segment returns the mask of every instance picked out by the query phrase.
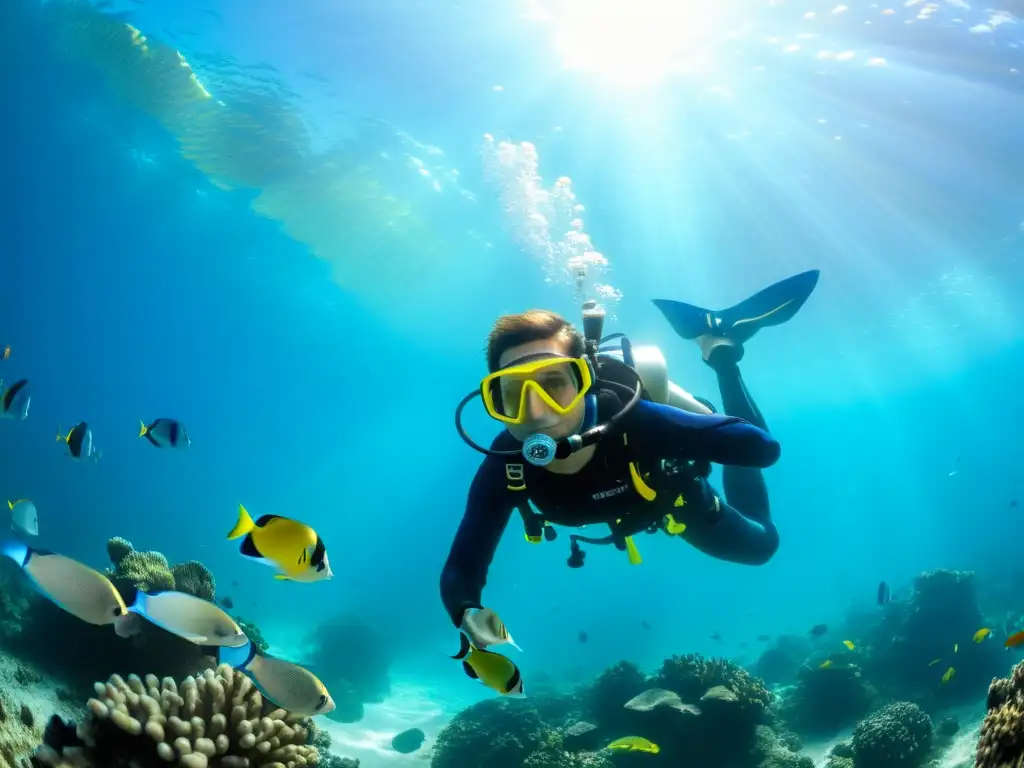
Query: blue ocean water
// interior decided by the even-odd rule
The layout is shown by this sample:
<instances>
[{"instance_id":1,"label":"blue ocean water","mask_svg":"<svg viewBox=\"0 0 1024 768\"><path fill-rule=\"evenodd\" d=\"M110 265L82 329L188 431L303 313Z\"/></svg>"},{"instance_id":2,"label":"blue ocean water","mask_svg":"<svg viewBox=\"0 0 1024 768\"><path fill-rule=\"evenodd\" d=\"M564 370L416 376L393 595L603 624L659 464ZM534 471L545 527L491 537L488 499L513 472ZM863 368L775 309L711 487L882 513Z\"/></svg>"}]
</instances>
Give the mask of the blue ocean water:
<instances>
[{"instance_id":1,"label":"blue ocean water","mask_svg":"<svg viewBox=\"0 0 1024 768\"><path fill-rule=\"evenodd\" d=\"M950 2L908 4L779 2L646 12L646 23L598 26L573 3L140 2L89 6L91 28L58 3L4 2L0 46L5 53L0 343L13 350L0 367L5 382L29 376L34 391L29 419L0 425L0 495L33 498L40 512L41 545L104 568L106 538L119 535L177 561L205 561L241 612L257 621L271 644L301 655L307 637L333 615L355 615L380 628L394 656L393 677L423 686L440 703L486 696L447 659L458 642L438 598L438 578L480 457L461 442L453 426L453 407L484 375L483 342L497 315L545 306L577 319L580 304L565 264L538 245L514 171L489 174L501 141L522 157L522 141L534 145L545 190L567 176L591 243L609 262L598 278L613 314L608 329L663 349L676 382L717 402L714 380L694 345L676 338L650 299L672 298L710 306L726 306L787 275L819 267L821 284L797 318L752 340L743 363L746 379L784 452L767 477L783 544L771 564L752 569L712 560L667 537L644 537L640 568L615 551L594 551L581 571L565 568L565 545L527 546L514 520L497 555L485 594L521 644L523 674L580 681L625 656L648 666L681 649L751 660L757 649L739 645L762 633L798 632L872 599L880 578L902 590L919 571L938 567L972 569L996 579L1018 557L1024 522L1010 502L1020 495L1022 332L1022 36L1013 7L995 10ZM336 578L313 586L278 582L225 539L241 502L254 514L288 514L314 525L327 544ZM182 139L189 106L164 109L176 86L91 34L103 21L134 26L156 45L179 51L206 89L257 128ZM137 438L139 422L178 417L194 444L181 454L158 451ZM67 460L53 436L81 419L91 424L102 459L84 466ZM636 83L617 76L659 54L676 69ZM480 443L496 431L483 416L470 420Z\"/></svg>"}]
</instances>

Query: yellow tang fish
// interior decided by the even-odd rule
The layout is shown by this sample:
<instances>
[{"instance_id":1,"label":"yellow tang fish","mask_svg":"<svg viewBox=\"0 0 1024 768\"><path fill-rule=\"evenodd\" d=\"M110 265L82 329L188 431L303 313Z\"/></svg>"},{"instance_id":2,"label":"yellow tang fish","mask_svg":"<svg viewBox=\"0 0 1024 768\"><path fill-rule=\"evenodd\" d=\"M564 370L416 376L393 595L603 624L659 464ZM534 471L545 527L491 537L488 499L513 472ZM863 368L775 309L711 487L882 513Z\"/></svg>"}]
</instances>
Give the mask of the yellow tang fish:
<instances>
[{"instance_id":1,"label":"yellow tang fish","mask_svg":"<svg viewBox=\"0 0 1024 768\"><path fill-rule=\"evenodd\" d=\"M613 751L634 752L643 752L651 754L658 754L661 748L656 744L642 737L632 736L617 739L608 744L606 748Z\"/></svg>"},{"instance_id":2,"label":"yellow tang fish","mask_svg":"<svg viewBox=\"0 0 1024 768\"><path fill-rule=\"evenodd\" d=\"M978 630L974 633L973 638L973 643L979 643L983 642L987 638L991 637L992 633L991 629L986 627Z\"/></svg>"},{"instance_id":3,"label":"yellow tang fish","mask_svg":"<svg viewBox=\"0 0 1024 768\"><path fill-rule=\"evenodd\" d=\"M240 546L240 552L244 556L274 567L280 571L274 578L306 582L314 582L333 578L324 542L313 529L298 521L275 515L264 515L254 522L244 507L240 503L238 521L226 538L230 539L246 536Z\"/></svg>"},{"instance_id":4,"label":"yellow tang fish","mask_svg":"<svg viewBox=\"0 0 1024 768\"><path fill-rule=\"evenodd\" d=\"M855 646L853 642L849 640L843 640L843 645L847 647L851 651L855 650Z\"/></svg>"},{"instance_id":5,"label":"yellow tang fish","mask_svg":"<svg viewBox=\"0 0 1024 768\"><path fill-rule=\"evenodd\" d=\"M474 647L464 633L460 633L460 651L450 658L462 661L463 670L470 678L478 680L486 686L504 695L524 695L522 676L516 664L501 654Z\"/></svg>"},{"instance_id":6,"label":"yellow tang fish","mask_svg":"<svg viewBox=\"0 0 1024 768\"><path fill-rule=\"evenodd\" d=\"M948 683L955 675L955 670L953 667L949 667L942 677L940 681L940 687Z\"/></svg>"}]
</instances>

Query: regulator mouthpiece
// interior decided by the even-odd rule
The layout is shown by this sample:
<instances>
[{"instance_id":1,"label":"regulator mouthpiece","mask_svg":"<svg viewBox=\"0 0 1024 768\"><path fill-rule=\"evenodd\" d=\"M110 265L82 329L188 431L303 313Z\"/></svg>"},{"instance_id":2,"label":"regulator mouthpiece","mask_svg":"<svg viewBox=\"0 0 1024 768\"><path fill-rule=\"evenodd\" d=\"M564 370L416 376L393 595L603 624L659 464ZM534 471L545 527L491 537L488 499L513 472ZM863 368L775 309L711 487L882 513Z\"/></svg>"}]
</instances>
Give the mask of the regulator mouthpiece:
<instances>
[{"instance_id":1,"label":"regulator mouthpiece","mask_svg":"<svg viewBox=\"0 0 1024 768\"><path fill-rule=\"evenodd\" d=\"M546 434L537 433L529 436L523 443L522 454L526 460L533 465L542 467L547 465L556 458L557 442Z\"/></svg>"}]
</instances>

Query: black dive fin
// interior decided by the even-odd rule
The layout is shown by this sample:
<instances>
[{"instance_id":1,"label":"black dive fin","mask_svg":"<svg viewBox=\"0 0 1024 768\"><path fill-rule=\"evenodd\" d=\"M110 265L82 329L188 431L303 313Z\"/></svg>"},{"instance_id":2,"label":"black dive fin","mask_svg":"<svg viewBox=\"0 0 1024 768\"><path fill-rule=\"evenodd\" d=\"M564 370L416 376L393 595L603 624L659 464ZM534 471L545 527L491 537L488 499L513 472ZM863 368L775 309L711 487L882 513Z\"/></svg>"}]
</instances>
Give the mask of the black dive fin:
<instances>
[{"instance_id":1,"label":"black dive fin","mask_svg":"<svg viewBox=\"0 0 1024 768\"><path fill-rule=\"evenodd\" d=\"M460 632L460 650L454 655L449 658L457 660L464 659L468 654L471 648L471 644L466 635Z\"/></svg>"},{"instance_id":2,"label":"black dive fin","mask_svg":"<svg viewBox=\"0 0 1024 768\"><path fill-rule=\"evenodd\" d=\"M736 305L724 310L716 311L676 301L660 299L653 300L678 335L688 341L707 334L728 338L741 344L747 341L759 330L764 327L783 324L794 316L814 290L820 275L820 270L811 270L787 278L764 289Z\"/></svg>"}]
</instances>

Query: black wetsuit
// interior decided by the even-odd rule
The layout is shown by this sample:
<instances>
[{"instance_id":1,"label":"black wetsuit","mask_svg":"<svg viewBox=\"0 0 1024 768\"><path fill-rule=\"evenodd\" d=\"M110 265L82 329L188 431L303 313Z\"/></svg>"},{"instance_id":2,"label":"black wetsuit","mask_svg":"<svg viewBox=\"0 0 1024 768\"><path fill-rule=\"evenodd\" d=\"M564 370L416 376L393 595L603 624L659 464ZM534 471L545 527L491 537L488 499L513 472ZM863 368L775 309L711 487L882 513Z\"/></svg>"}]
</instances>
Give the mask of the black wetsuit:
<instances>
[{"instance_id":1,"label":"black wetsuit","mask_svg":"<svg viewBox=\"0 0 1024 768\"><path fill-rule=\"evenodd\" d=\"M642 399L619 423L621 428L600 443L592 460L576 474L559 474L529 465L515 457L488 456L479 467L470 488L466 509L441 576L442 601L457 627L466 608L479 608L488 569L514 509L527 506L527 497L551 524L577 527L631 517L654 520L670 513L688 527L680 536L700 550L716 558L755 566L767 562L778 548L778 533L771 519L767 489L760 470L777 462L781 451L747 391L735 362L723 361L715 367L726 415L699 415ZM724 502L702 476L686 471L671 476L660 469L662 460L711 462L723 465ZM657 494L654 501L643 500L631 481L629 466L631 460ZM514 450L520 444L505 431L492 443L493 450ZM621 400L599 398L599 421L607 420L609 408L621 408ZM673 503L681 493L687 503L680 508Z\"/></svg>"}]
</instances>

